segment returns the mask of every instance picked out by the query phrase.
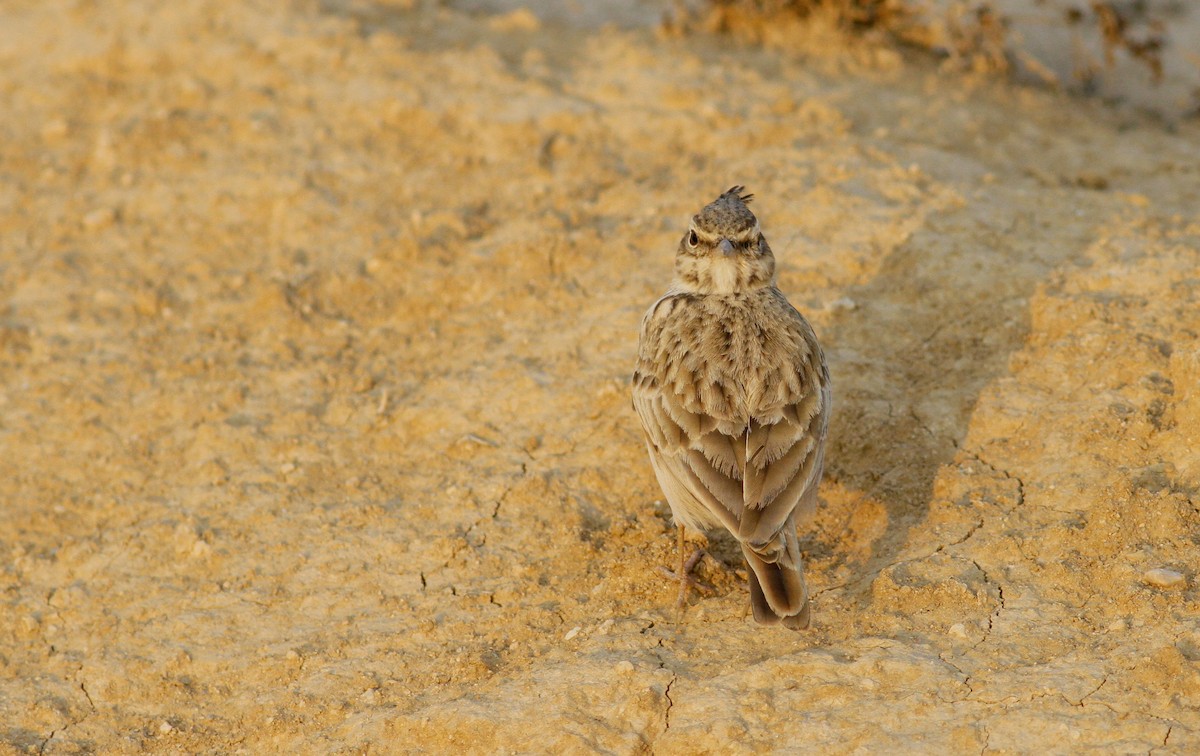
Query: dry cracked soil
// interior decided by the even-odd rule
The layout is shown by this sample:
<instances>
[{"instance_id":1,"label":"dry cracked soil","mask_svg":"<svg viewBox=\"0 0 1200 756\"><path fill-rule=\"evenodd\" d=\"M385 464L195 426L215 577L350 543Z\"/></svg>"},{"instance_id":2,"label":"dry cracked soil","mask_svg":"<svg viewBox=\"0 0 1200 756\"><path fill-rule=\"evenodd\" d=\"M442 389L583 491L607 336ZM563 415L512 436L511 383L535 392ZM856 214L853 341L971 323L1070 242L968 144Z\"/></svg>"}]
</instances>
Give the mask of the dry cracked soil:
<instances>
[{"instance_id":1,"label":"dry cracked soil","mask_svg":"<svg viewBox=\"0 0 1200 756\"><path fill-rule=\"evenodd\" d=\"M1200 273L1200 132L1195 122L1164 123L1093 102L944 70L918 56L798 27L778 31L787 44L754 49L727 38L546 24L526 12L470 14L431 3L353 1L122 3L17 0L4 6L0 46L0 751L48 753L323 753L356 752L863 753L1200 753ZM714 535L699 574L717 589L674 615L674 586L655 569L674 560L674 537L630 404L628 385L640 315L670 281L673 251L691 213L733 183L747 184L781 265L780 286L815 325L828 354L836 400L820 510L800 531L814 596L813 629L798 633L753 624L736 546Z\"/></svg>"}]
</instances>

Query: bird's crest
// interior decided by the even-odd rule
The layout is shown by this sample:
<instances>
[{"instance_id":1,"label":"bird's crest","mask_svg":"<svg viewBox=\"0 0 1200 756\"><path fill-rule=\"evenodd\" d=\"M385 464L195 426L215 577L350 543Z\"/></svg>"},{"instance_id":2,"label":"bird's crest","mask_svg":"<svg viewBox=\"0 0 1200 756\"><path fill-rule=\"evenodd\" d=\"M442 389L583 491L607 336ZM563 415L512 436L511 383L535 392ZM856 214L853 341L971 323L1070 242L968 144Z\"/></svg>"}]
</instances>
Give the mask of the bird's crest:
<instances>
[{"instance_id":1,"label":"bird's crest","mask_svg":"<svg viewBox=\"0 0 1200 756\"><path fill-rule=\"evenodd\" d=\"M696 229L714 237L737 238L753 236L757 234L758 220L746 205L753 199L753 194L743 194L744 186L735 185L723 193L715 200L703 208L692 220Z\"/></svg>"}]
</instances>

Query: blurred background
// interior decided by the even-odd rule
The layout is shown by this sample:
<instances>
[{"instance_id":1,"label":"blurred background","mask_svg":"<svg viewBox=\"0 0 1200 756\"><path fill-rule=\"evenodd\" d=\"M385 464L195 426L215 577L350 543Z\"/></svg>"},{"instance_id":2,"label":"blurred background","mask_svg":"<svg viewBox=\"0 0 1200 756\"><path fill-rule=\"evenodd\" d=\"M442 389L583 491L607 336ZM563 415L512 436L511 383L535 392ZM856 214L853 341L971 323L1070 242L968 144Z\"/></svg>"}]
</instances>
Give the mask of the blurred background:
<instances>
[{"instance_id":1,"label":"blurred background","mask_svg":"<svg viewBox=\"0 0 1200 756\"><path fill-rule=\"evenodd\" d=\"M1115 104L1126 104L1171 120L1200 114L1200 4L1175 0L997 0L991 3L968 0L611 0L583 1L451 0L446 5L471 12L500 13L526 9L544 22L590 27L612 24L625 27L662 25L666 28L726 31L771 44L771 27L782 18L822 17L845 28L922 49L945 59L949 66L1011 74L1015 79L1101 97Z\"/></svg>"}]
</instances>

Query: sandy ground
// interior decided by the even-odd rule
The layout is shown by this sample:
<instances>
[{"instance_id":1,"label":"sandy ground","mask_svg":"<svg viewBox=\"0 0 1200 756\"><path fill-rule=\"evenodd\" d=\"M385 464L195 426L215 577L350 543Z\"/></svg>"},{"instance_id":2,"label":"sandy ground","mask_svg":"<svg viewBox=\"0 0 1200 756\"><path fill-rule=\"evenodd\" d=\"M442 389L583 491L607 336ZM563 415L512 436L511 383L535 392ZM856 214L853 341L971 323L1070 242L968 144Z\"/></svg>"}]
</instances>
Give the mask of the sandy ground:
<instances>
[{"instance_id":1,"label":"sandy ground","mask_svg":"<svg viewBox=\"0 0 1200 756\"><path fill-rule=\"evenodd\" d=\"M1080 100L937 72L932 65L827 39L809 56L746 49L727 40L543 27L525 13L491 19L391 2L7 3L0 41L0 750L20 752L762 752L1200 752L1200 218L1199 130L1186 122L1172 130ZM800 634L753 625L735 547L715 537L700 573L718 589L674 619L674 587L655 571L675 559L673 535L627 395L639 316L669 281L673 250L690 214L733 182L747 184L781 265L781 286L814 323L830 358L836 406L820 515L801 534L815 596L813 629Z\"/></svg>"}]
</instances>

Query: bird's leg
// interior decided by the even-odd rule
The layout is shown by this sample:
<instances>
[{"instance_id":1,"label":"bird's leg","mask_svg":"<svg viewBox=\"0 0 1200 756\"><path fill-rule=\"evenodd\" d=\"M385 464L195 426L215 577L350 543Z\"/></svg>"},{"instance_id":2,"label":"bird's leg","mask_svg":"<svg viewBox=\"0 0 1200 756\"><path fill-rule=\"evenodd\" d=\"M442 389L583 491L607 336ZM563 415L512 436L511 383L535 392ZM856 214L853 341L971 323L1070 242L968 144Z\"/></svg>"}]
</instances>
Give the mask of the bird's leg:
<instances>
[{"instance_id":1,"label":"bird's leg","mask_svg":"<svg viewBox=\"0 0 1200 756\"><path fill-rule=\"evenodd\" d=\"M698 557L693 564L691 559L685 561L684 555L685 543L685 527L681 523L677 529L677 552L679 560L679 567L676 573L679 583L679 593L676 606L677 611L681 611L686 606L688 589L688 583L692 580L690 572L702 557L702 553L699 549L693 556Z\"/></svg>"},{"instance_id":2,"label":"bird's leg","mask_svg":"<svg viewBox=\"0 0 1200 756\"><path fill-rule=\"evenodd\" d=\"M677 572L672 572L661 567L659 569L663 574L679 581L679 593L676 605L677 611L681 612L686 607L689 588L693 588L710 595L716 592L714 588L695 579L691 573L707 553L701 548L697 547L691 555L685 558L685 528L682 524L677 527L677 548L679 559L679 566Z\"/></svg>"}]
</instances>

